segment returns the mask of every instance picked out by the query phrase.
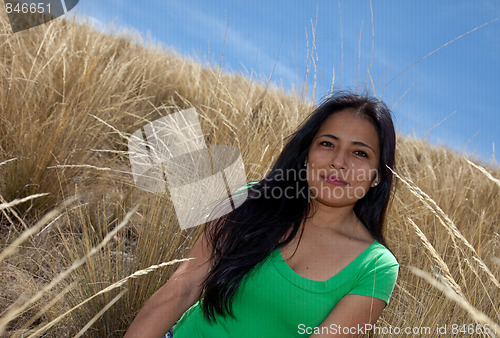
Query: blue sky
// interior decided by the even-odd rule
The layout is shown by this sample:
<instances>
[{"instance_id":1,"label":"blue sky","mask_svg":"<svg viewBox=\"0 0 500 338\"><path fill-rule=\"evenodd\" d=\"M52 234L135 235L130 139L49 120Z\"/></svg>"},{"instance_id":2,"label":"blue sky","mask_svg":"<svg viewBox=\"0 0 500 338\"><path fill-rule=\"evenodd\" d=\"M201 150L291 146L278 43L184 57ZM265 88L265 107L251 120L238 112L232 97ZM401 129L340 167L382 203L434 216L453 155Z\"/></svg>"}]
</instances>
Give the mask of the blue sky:
<instances>
[{"instance_id":1,"label":"blue sky","mask_svg":"<svg viewBox=\"0 0 500 338\"><path fill-rule=\"evenodd\" d=\"M434 144L444 144L458 151L474 155L483 161L492 163L493 143L498 148L496 158L500 152L500 3L495 0L393 1L359 0L321 1L317 0L287 1L214 1L186 0L182 1L81 0L76 8L79 16L88 16L101 28L112 21L116 28L128 27L135 29L145 36L150 35L154 41L207 64L220 64L229 71L245 74L264 81L272 75L272 83L289 91L293 89L309 98L313 97L312 85L316 68L318 86L314 95L318 101L329 93L334 69L335 73L334 89L348 89L365 88L385 100L393 110L398 130L403 134L425 137ZM447 45L429 56L424 57L446 43L484 24L485 25ZM308 91L305 91L307 64L310 70ZM449 116L446 120L429 132L432 127ZM412 64L425 58L406 71ZM316 39L313 48L313 31Z\"/></svg>"}]
</instances>

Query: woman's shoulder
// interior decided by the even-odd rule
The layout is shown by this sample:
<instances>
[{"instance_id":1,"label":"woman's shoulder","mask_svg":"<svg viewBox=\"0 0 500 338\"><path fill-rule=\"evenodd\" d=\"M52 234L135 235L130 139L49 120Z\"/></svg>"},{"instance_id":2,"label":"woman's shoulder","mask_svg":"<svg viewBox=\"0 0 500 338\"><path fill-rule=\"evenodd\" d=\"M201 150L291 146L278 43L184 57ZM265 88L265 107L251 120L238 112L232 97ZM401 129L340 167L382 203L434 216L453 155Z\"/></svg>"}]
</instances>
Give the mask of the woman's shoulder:
<instances>
[{"instance_id":1,"label":"woman's shoulder","mask_svg":"<svg viewBox=\"0 0 500 338\"><path fill-rule=\"evenodd\" d=\"M388 248L382 244L378 240L374 240L372 244L368 247L367 251L367 255L365 255L364 264L375 265L378 267L385 267L400 266L396 258L392 252Z\"/></svg>"}]
</instances>

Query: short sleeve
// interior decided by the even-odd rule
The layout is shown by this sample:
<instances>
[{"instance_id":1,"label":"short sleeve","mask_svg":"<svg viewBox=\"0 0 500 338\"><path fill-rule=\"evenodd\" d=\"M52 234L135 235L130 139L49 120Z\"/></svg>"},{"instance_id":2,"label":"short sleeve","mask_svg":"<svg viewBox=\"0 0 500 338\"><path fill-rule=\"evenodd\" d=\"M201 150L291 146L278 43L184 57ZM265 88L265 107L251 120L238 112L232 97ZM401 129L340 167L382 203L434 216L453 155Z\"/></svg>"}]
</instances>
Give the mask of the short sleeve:
<instances>
[{"instance_id":1,"label":"short sleeve","mask_svg":"<svg viewBox=\"0 0 500 338\"><path fill-rule=\"evenodd\" d=\"M235 193L233 194L236 196L243 193L243 191L250 188L254 185L260 182L258 181L254 181L250 182L244 186L237 189Z\"/></svg>"},{"instance_id":2,"label":"short sleeve","mask_svg":"<svg viewBox=\"0 0 500 338\"><path fill-rule=\"evenodd\" d=\"M249 189L259 181L252 181L243 186L238 189L232 194L233 202L236 206L239 206L244 203L248 196L248 192L247 190Z\"/></svg>"},{"instance_id":3,"label":"short sleeve","mask_svg":"<svg viewBox=\"0 0 500 338\"><path fill-rule=\"evenodd\" d=\"M353 294L367 296L380 299L388 304L397 279L399 269L399 265L396 259L389 250L384 247L381 251L376 252L364 266L352 288L347 294Z\"/></svg>"}]
</instances>

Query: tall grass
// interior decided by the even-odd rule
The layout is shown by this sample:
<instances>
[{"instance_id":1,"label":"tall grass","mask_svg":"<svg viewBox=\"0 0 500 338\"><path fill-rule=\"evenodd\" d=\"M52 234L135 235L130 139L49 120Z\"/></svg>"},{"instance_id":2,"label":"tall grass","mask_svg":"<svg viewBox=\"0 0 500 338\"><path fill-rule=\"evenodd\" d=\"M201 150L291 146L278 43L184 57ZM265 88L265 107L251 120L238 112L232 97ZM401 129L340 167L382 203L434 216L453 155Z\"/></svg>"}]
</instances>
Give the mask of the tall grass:
<instances>
[{"instance_id":1,"label":"tall grass","mask_svg":"<svg viewBox=\"0 0 500 338\"><path fill-rule=\"evenodd\" d=\"M0 264L0 333L11 336L121 336L145 300L168 279L176 265L168 262L184 257L201 228L180 231L168 193L154 195L135 189L130 172L127 152L127 136L149 121L187 107L196 107L207 144L225 144L237 146L241 151L249 180L259 179L267 172L283 145L283 140L311 112L312 104L296 94L285 95L281 90L237 74L226 74L215 66L207 67L126 34L107 35L75 23L60 20L12 35L3 12L0 25L0 237L2 248ZM500 247L499 169L479 164L442 147L432 147L423 140L399 137L397 152L398 189L393 201L387 224L388 243L401 264L400 276L390 304L378 322L379 326L417 327L480 323L500 323L499 263Z\"/></svg>"}]
</instances>

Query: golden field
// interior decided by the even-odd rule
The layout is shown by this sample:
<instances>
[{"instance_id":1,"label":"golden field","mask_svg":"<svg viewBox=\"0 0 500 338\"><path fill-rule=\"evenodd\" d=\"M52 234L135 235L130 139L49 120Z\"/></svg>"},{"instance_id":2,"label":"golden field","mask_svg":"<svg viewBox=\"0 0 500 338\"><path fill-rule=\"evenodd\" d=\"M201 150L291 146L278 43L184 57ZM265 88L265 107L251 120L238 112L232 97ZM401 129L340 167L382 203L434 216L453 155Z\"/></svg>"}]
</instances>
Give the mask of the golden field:
<instances>
[{"instance_id":1,"label":"golden field","mask_svg":"<svg viewBox=\"0 0 500 338\"><path fill-rule=\"evenodd\" d=\"M121 337L144 301L167 280L176 265L166 263L185 256L201 228L180 231L169 195L149 194L134 187L127 151L127 140L130 134L148 122L170 113L191 107L197 109L207 144L233 145L240 149L250 182L264 177L283 145L283 141L312 110L313 105L304 95L288 94L261 81L207 67L159 47L140 43L137 38L118 33L106 35L84 26L60 19L13 35L3 13L0 22L0 315L0 335L24 337L35 336L60 337L72 336ZM487 326L500 337L500 168L475 162L446 148L432 146L424 140L400 136L397 147L397 188L387 222L386 232L390 247L400 262L400 275L390 303L377 323L381 327L415 328L424 331L406 336L437 336L436 327L447 325L448 337L455 327L459 336L467 337ZM374 332L372 336L399 336L393 333Z\"/></svg>"}]
</instances>

